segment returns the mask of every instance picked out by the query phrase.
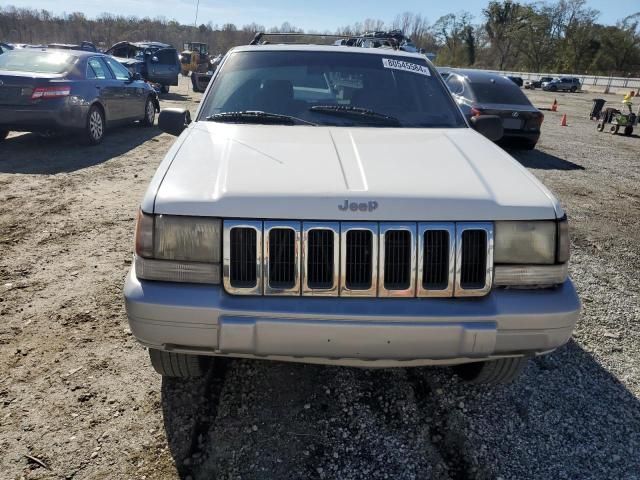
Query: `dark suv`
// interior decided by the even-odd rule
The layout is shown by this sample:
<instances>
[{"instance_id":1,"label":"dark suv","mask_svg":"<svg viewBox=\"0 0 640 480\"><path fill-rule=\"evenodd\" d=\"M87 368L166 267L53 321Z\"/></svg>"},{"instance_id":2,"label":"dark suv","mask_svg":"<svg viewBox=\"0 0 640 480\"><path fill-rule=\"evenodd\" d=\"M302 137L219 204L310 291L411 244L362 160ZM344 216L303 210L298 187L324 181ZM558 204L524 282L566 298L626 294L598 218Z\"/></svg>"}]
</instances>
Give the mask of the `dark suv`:
<instances>
[{"instance_id":1,"label":"dark suv","mask_svg":"<svg viewBox=\"0 0 640 480\"><path fill-rule=\"evenodd\" d=\"M579 79L574 77L565 77L561 78L556 78L548 82L542 82L542 89L546 91L566 91L575 92L581 89L581 84Z\"/></svg>"},{"instance_id":2,"label":"dark suv","mask_svg":"<svg viewBox=\"0 0 640 480\"><path fill-rule=\"evenodd\" d=\"M108 50L105 53L114 57L129 69L132 74L138 73L147 81L160 85L160 91L166 94L169 90L169 86L178 86L178 75L180 71L180 64L177 50L170 45L158 42L128 42L124 41L115 44Z\"/></svg>"}]
</instances>

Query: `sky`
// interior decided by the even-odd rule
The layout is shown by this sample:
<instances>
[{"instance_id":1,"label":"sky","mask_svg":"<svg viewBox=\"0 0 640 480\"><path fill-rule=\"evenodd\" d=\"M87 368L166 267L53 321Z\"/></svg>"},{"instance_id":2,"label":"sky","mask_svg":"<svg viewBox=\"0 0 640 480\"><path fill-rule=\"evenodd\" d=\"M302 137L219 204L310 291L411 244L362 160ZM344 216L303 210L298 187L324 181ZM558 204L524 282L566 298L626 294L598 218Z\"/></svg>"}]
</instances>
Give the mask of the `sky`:
<instances>
[{"instance_id":1,"label":"sky","mask_svg":"<svg viewBox=\"0 0 640 480\"><path fill-rule=\"evenodd\" d=\"M378 0L305 0L200 0L198 24L211 22L215 24L234 23L239 27L253 22L267 27L278 26L285 21L305 30L332 31L339 27L362 21L366 18L380 19L390 23L397 14L407 11L423 14L431 24L444 14L470 11L479 22L482 9L489 0L449 0L445 1L419 0L404 0L398 3ZM87 17L94 17L105 12L116 14L153 17L160 16L187 24L194 23L197 0L2 0L1 4L49 10L55 13L83 12ZM611 25L623 17L640 10L640 2L636 0L625 0L613 3L609 0L588 0L587 4L601 12L599 22ZM632 8L635 3L638 8Z\"/></svg>"}]
</instances>

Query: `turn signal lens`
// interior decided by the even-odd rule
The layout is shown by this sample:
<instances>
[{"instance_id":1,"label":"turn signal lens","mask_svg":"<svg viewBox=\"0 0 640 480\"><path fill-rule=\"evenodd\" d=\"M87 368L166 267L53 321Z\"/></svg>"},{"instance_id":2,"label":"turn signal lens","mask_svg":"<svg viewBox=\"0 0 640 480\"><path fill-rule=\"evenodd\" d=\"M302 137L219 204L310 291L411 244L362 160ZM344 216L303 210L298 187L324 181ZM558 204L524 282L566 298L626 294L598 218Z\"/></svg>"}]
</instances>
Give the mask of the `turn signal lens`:
<instances>
[{"instance_id":1,"label":"turn signal lens","mask_svg":"<svg viewBox=\"0 0 640 480\"><path fill-rule=\"evenodd\" d=\"M566 217L565 217L557 222L557 236L558 240L557 247L557 252L556 261L559 263L565 263L569 261L570 257L570 242L569 229L568 222Z\"/></svg>"},{"instance_id":2,"label":"turn signal lens","mask_svg":"<svg viewBox=\"0 0 640 480\"><path fill-rule=\"evenodd\" d=\"M149 258L153 256L153 239L154 219L153 215L146 214L141 210L139 210L136 224L135 237L135 251L137 256Z\"/></svg>"},{"instance_id":3,"label":"turn signal lens","mask_svg":"<svg viewBox=\"0 0 640 480\"><path fill-rule=\"evenodd\" d=\"M494 280L494 285L499 286L515 286L528 287L539 286L541 287L562 284L566 280L568 273L568 267L566 263L558 265L498 265L495 267Z\"/></svg>"}]
</instances>

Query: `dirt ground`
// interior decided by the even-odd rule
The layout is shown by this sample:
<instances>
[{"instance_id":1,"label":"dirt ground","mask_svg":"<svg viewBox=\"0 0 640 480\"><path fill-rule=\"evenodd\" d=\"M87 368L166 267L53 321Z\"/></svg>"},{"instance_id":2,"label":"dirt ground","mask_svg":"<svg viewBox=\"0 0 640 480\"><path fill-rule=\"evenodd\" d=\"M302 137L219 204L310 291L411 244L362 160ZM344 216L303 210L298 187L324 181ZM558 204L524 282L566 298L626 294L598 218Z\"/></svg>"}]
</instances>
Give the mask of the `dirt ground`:
<instances>
[{"instance_id":1,"label":"dirt ground","mask_svg":"<svg viewBox=\"0 0 640 480\"><path fill-rule=\"evenodd\" d=\"M625 138L597 132L587 117L593 94L558 94L559 113L547 112L538 150L511 153L559 196L571 219L573 252L571 271L585 307L573 341L551 355L532 361L520 381L499 389L460 385L448 369L368 370L249 361L226 361L199 381L163 381L151 369L145 350L134 341L128 328L122 298L123 281L131 263L134 216L148 182L174 139L155 128L132 127L111 131L99 147L81 146L72 138L43 139L31 134L11 135L0 149L0 479L68 478L89 479L239 478L540 479L640 479L640 158L640 137ZM181 86L162 99L162 107L187 106L194 111L200 95L189 92L187 78ZM537 91L529 94L538 107L549 107L555 95ZM567 112L569 127L560 127L560 114ZM617 104L620 96L604 97Z\"/></svg>"}]
</instances>

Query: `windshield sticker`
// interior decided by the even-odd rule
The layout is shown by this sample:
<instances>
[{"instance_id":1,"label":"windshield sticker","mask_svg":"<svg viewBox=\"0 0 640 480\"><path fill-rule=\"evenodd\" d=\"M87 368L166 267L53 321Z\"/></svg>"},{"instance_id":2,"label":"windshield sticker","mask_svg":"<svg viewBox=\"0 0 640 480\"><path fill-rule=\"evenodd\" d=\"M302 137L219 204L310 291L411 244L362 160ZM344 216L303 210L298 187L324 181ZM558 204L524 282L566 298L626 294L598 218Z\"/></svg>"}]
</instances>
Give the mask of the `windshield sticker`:
<instances>
[{"instance_id":1,"label":"windshield sticker","mask_svg":"<svg viewBox=\"0 0 640 480\"><path fill-rule=\"evenodd\" d=\"M409 62L386 58L383 58L382 61L384 68L400 70L423 75L427 76L431 76L429 69L425 66Z\"/></svg>"}]
</instances>

